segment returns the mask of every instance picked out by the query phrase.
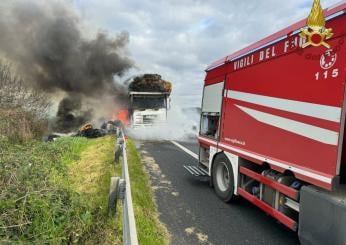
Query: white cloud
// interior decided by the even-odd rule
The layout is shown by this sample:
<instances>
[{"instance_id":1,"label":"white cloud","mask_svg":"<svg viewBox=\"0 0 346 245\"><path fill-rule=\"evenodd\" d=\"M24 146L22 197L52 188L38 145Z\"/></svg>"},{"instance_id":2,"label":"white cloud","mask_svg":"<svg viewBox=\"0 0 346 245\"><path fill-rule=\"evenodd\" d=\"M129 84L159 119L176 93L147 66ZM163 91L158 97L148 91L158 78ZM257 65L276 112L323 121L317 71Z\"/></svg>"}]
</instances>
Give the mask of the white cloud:
<instances>
[{"instance_id":1,"label":"white cloud","mask_svg":"<svg viewBox=\"0 0 346 245\"><path fill-rule=\"evenodd\" d=\"M204 70L208 64L260 39L308 15L313 0L292 0L288 1L266 0L259 1L253 0L242 1L236 0L223 1L219 0L155 0L151 1L129 0L125 1L117 0L74 0L77 6L87 23L97 29L106 30L111 34L125 30L130 33L130 39L129 50L141 73L148 72L159 73L165 78L172 81L174 85L174 96L173 101L188 105L199 106L204 78ZM339 0L323 0L321 4L326 8Z\"/></svg>"}]
</instances>

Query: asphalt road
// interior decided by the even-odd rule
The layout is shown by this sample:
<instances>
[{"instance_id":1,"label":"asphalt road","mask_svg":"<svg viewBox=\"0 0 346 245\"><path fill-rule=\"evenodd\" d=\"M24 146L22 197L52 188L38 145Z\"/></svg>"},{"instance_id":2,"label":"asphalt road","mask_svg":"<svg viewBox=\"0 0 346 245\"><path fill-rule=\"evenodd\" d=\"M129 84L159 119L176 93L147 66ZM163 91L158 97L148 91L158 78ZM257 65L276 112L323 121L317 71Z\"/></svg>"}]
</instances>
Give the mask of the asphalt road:
<instances>
[{"instance_id":1,"label":"asphalt road","mask_svg":"<svg viewBox=\"0 0 346 245\"><path fill-rule=\"evenodd\" d=\"M160 214L160 219L167 227L171 235L172 244L186 245L189 244L227 244L238 245L236 244L294 245L299 244L298 238L296 234L285 227L250 203L240 197L233 204L227 204L218 199L211 187L210 189L207 178L198 179L188 174L183 167L183 165L195 164L197 160L180 149L169 141L161 141L159 142L139 142L138 147L150 173L153 187ZM198 150L197 143L186 143L178 142L197 154Z\"/></svg>"}]
</instances>

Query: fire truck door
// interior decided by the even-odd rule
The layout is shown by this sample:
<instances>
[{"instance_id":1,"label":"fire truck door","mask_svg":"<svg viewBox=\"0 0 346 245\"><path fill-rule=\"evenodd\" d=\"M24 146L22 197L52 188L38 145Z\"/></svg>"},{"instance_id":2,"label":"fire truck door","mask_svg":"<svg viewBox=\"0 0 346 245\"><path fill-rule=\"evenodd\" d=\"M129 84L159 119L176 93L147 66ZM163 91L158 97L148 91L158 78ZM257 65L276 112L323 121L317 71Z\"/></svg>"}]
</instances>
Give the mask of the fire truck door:
<instances>
[{"instance_id":1,"label":"fire truck door","mask_svg":"<svg viewBox=\"0 0 346 245\"><path fill-rule=\"evenodd\" d=\"M201 118L201 134L209 137L217 139L219 132L219 121L222 103L222 94L224 86L224 81L218 83L206 86L203 93L202 113Z\"/></svg>"}]
</instances>

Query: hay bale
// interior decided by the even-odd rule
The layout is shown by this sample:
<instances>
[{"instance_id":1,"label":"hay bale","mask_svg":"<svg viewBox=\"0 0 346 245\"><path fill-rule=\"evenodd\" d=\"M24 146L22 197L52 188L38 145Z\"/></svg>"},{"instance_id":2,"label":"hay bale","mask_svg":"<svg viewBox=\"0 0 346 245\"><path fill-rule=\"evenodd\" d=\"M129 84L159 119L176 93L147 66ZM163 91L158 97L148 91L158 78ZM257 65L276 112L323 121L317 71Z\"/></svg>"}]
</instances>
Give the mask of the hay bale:
<instances>
[{"instance_id":1,"label":"hay bale","mask_svg":"<svg viewBox=\"0 0 346 245\"><path fill-rule=\"evenodd\" d=\"M143 74L145 75L135 77L132 83L130 83L129 87L129 91L136 92L162 92L171 93L172 89L172 85L169 81L163 80L159 74Z\"/></svg>"}]
</instances>

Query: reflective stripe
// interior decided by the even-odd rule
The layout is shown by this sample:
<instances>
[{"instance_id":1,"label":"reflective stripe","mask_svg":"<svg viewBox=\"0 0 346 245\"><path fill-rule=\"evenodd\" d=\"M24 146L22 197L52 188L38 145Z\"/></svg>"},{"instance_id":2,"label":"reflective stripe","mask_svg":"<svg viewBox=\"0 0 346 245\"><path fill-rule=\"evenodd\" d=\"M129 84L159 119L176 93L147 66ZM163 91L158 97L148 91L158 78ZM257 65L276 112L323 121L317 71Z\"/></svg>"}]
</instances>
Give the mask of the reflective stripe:
<instances>
[{"instance_id":1,"label":"reflective stripe","mask_svg":"<svg viewBox=\"0 0 346 245\"><path fill-rule=\"evenodd\" d=\"M289 119L282 117L277 116L259 111L248 108L242 106L236 105L240 109L252 117L261 122L284 130L306 137L320 142L326 144L334 145L338 145L338 133L330 130L318 127Z\"/></svg>"},{"instance_id":2,"label":"reflective stripe","mask_svg":"<svg viewBox=\"0 0 346 245\"><path fill-rule=\"evenodd\" d=\"M290 112L312 117L318 118L340 123L341 109L342 108L330 106L311 103L291 100L260 95L248 93L240 92L232 90L227 90L227 98L238 100L255 104L272 108Z\"/></svg>"},{"instance_id":3,"label":"reflective stripe","mask_svg":"<svg viewBox=\"0 0 346 245\"><path fill-rule=\"evenodd\" d=\"M217 146L217 141L210 140L200 136L197 138L203 141L207 142L215 146Z\"/></svg>"}]
</instances>

